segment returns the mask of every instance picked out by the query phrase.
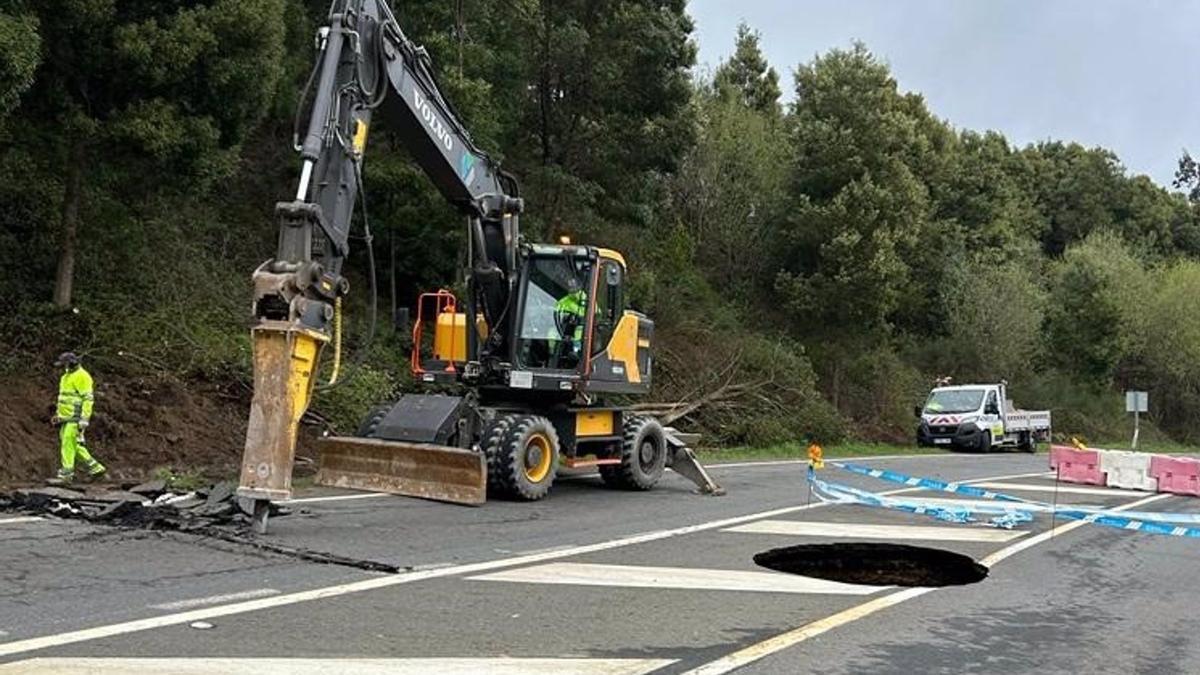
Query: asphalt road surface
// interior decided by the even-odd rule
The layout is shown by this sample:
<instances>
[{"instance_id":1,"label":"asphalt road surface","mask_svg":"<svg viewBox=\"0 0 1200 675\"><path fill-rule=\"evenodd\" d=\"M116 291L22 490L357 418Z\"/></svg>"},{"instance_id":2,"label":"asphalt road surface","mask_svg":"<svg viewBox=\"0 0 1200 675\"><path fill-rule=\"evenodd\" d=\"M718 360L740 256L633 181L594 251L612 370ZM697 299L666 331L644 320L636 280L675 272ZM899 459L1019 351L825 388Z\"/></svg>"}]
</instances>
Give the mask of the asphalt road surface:
<instances>
[{"instance_id":1,"label":"asphalt road surface","mask_svg":"<svg viewBox=\"0 0 1200 675\"><path fill-rule=\"evenodd\" d=\"M1038 517L1009 531L977 524L957 524L873 507L810 503L799 462L714 466L713 475L729 492L724 498L693 495L690 484L673 474L648 494L605 490L594 475L562 480L546 501L532 504L495 502L474 509L390 496L314 491L293 503L294 515L272 520L270 542L404 567L399 574L375 573L344 565L319 564L247 546L186 535L114 529L69 521L0 516L0 672L57 673L458 673L829 673L1200 672L1200 647L1194 618L1200 595L1200 541ZM838 542L902 543L963 553L990 568L980 583L942 588L901 588L846 584L770 571L753 563L754 554L786 545ZM1149 511L1196 511L1200 500L1084 486L1054 486L1043 455L938 455L861 461L871 466L954 481L971 481L1024 498ZM829 469L821 477L879 492L903 490L906 498L954 498Z\"/></svg>"}]
</instances>

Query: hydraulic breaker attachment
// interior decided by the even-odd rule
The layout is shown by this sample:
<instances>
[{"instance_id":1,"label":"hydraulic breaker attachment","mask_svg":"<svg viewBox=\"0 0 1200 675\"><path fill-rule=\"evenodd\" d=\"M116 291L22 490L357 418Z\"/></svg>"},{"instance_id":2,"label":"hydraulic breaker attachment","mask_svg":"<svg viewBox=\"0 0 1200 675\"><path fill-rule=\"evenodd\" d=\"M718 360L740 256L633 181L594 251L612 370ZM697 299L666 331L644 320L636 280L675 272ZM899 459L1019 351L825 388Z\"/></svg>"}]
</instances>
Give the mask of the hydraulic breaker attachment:
<instances>
[{"instance_id":1,"label":"hydraulic breaker attachment","mask_svg":"<svg viewBox=\"0 0 1200 675\"><path fill-rule=\"evenodd\" d=\"M356 437L331 437L319 440L320 458L316 483L320 485L388 493L469 505L483 504L486 500L487 470L483 453L451 446Z\"/></svg>"},{"instance_id":2,"label":"hydraulic breaker attachment","mask_svg":"<svg viewBox=\"0 0 1200 675\"><path fill-rule=\"evenodd\" d=\"M716 496L725 495L725 490L713 481L705 469L699 462L695 454L688 445L698 436L691 434L684 434L670 427L665 427L664 434L668 450L668 467L697 485L701 493Z\"/></svg>"},{"instance_id":3,"label":"hydraulic breaker attachment","mask_svg":"<svg viewBox=\"0 0 1200 675\"><path fill-rule=\"evenodd\" d=\"M319 332L302 328L290 322L268 320L259 322L252 330L254 381L254 391L248 423L244 452L237 496L254 501L254 525L261 532L265 532L269 501L291 498L291 476L299 421L307 408L312 394L320 353L329 337Z\"/></svg>"}]
</instances>

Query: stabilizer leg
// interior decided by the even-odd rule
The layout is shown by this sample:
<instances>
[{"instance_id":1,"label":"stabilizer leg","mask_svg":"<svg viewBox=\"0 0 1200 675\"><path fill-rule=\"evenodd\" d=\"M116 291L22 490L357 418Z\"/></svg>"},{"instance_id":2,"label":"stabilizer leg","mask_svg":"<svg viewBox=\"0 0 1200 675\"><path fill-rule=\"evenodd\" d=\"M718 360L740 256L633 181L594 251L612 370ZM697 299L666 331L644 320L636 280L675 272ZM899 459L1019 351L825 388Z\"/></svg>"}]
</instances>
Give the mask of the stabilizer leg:
<instances>
[{"instance_id":1,"label":"stabilizer leg","mask_svg":"<svg viewBox=\"0 0 1200 675\"><path fill-rule=\"evenodd\" d=\"M725 494L725 490L715 482L700 463L694 453L684 440L688 437L667 426L664 431L669 450L668 465L672 470L696 484L703 495L720 496Z\"/></svg>"}]
</instances>

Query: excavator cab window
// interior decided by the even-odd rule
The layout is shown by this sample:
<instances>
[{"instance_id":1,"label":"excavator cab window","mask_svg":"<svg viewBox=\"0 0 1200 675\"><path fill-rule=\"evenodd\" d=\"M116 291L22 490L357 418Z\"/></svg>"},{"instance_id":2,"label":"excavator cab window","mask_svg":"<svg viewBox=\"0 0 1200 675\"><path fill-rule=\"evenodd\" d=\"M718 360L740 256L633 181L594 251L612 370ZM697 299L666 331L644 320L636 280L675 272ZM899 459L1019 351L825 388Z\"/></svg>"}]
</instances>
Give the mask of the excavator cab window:
<instances>
[{"instance_id":1,"label":"excavator cab window","mask_svg":"<svg viewBox=\"0 0 1200 675\"><path fill-rule=\"evenodd\" d=\"M617 262L610 260L603 260L600 269L600 278L597 293L592 346L593 356L602 353L608 346L616 326L624 311L622 289L622 268Z\"/></svg>"},{"instance_id":2,"label":"excavator cab window","mask_svg":"<svg viewBox=\"0 0 1200 675\"><path fill-rule=\"evenodd\" d=\"M588 260L571 256L537 256L530 259L525 292L524 309L518 343L518 361L522 367L562 370L575 370L582 359L592 265Z\"/></svg>"}]
</instances>

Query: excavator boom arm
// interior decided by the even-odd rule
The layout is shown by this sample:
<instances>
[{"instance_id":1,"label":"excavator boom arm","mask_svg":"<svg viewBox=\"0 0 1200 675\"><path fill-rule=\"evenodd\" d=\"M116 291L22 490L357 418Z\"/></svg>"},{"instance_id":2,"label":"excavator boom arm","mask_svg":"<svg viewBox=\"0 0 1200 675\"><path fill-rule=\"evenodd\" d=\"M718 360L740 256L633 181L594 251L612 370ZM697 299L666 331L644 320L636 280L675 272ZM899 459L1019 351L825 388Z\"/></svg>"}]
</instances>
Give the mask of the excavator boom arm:
<instances>
[{"instance_id":1,"label":"excavator boom arm","mask_svg":"<svg viewBox=\"0 0 1200 675\"><path fill-rule=\"evenodd\" d=\"M253 330L255 386L247 432L239 495L260 502L288 497L299 422L311 399L322 353L348 285L341 271L349 250L351 222L361 193L362 167L372 118L384 119L443 196L466 216L471 254L466 307L471 316L478 311L495 331L508 300L519 238L518 215L523 207L516 182L474 143L451 105L442 97L425 50L408 39L385 0L334 0L326 25L318 31L316 63L301 103L311 98L305 132L296 140L302 163L294 200L276 204L279 233L276 255L254 272ZM467 351L476 356L480 348L472 330ZM500 346L502 338L488 341Z\"/></svg>"}]
</instances>

